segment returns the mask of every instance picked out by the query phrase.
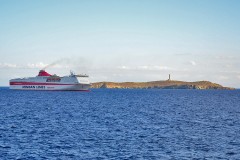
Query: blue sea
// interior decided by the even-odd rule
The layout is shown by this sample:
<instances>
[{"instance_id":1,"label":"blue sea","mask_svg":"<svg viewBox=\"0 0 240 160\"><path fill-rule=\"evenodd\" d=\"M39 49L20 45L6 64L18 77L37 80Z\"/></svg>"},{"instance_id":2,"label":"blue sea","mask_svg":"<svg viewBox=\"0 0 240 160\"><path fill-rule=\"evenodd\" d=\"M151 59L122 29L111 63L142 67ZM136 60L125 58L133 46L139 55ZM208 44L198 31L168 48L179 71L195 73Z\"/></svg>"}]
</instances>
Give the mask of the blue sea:
<instances>
[{"instance_id":1,"label":"blue sea","mask_svg":"<svg viewBox=\"0 0 240 160\"><path fill-rule=\"evenodd\" d=\"M197 159L240 159L240 90L160 90L150 89L146 90L136 89L93 89L89 92L65 92L43 91L22 91L10 90L7 88L0 88L0 160L19 159L20 160L63 159L134 159L174 159L178 160Z\"/></svg>"}]
</instances>

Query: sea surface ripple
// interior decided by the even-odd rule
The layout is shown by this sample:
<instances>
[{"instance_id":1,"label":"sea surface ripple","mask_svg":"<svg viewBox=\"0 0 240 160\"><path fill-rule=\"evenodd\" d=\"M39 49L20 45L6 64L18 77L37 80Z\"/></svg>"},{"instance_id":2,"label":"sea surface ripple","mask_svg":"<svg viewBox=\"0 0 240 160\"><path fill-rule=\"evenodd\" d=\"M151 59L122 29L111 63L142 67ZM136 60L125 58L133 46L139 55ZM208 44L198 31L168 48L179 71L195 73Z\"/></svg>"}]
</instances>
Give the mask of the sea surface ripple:
<instances>
[{"instance_id":1,"label":"sea surface ripple","mask_svg":"<svg viewBox=\"0 0 240 160\"><path fill-rule=\"evenodd\" d=\"M64 92L42 91L16 91L5 88L0 88L0 160L19 159L39 160L44 159L145 159L175 159L179 160L192 159L240 159L240 90L171 90L105 89L94 89L89 92Z\"/></svg>"}]
</instances>

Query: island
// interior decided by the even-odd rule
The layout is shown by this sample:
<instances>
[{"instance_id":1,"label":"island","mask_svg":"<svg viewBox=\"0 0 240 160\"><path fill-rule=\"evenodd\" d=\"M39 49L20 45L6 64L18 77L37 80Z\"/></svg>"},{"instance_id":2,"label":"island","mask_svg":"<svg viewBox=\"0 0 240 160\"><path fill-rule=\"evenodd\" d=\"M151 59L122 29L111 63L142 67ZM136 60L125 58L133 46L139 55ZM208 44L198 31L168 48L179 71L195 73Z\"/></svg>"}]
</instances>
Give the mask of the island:
<instances>
[{"instance_id":1,"label":"island","mask_svg":"<svg viewBox=\"0 0 240 160\"><path fill-rule=\"evenodd\" d=\"M224 87L221 85L216 83L208 82L210 81L205 81L189 82L172 80L168 79L170 80L157 81L143 82L99 82L93 83L91 84L91 88L109 88L128 89L215 89L228 90L232 90L235 88L228 87Z\"/></svg>"}]
</instances>

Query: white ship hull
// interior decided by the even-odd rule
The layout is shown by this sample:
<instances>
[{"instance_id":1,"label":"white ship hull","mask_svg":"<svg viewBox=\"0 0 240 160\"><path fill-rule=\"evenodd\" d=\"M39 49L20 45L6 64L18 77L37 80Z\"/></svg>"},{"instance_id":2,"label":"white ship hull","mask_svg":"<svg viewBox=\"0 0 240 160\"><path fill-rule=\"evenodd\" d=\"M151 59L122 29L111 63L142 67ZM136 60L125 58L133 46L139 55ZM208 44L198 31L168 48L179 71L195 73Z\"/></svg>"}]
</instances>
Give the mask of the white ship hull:
<instances>
[{"instance_id":1,"label":"white ship hull","mask_svg":"<svg viewBox=\"0 0 240 160\"><path fill-rule=\"evenodd\" d=\"M50 75L46 72L44 71L40 71L38 76L35 77L23 78L14 79L10 80L10 89L21 90L40 90L55 91L53 90L60 91L89 91L90 85L90 83L88 79L88 76L84 75L76 75L72 74L69 76L60 77L55 75ZM44 72L42 75L41 72Z\"/></svg>"},{"instance_id":2,"label":"white ship hull","mask_svg":"<svg viewBox=\"0 0 240 160\"><path fill-rule=\"evenodd\" d=\"M21 90L47 90L51 91L55 90L64 91L89 91L90 85L84 84L59 84L57 85L53 84L55 85L47 84L33 84L25 85L27 84L23 85L20 84L16 85L10 85L10 89Z\"/></svg>"}]
</instances>

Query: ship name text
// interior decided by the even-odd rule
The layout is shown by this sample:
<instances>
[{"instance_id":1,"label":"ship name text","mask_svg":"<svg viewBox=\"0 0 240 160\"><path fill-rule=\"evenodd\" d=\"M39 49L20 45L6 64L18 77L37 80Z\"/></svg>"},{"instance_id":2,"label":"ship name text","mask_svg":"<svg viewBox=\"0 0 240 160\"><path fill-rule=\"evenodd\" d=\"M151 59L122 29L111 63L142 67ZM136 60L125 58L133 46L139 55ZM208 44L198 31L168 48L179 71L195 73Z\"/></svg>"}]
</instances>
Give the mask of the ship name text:
<instances>
[{"instance_id":1,"label":"ship name text","mask_svg":"<svg viewBox=\"0 0 240 160\"><path fill-rule=\"evenodd\" d=\"M23 89L45 89L45 86L22 86Z\"/></svg>"}]
</instances>

